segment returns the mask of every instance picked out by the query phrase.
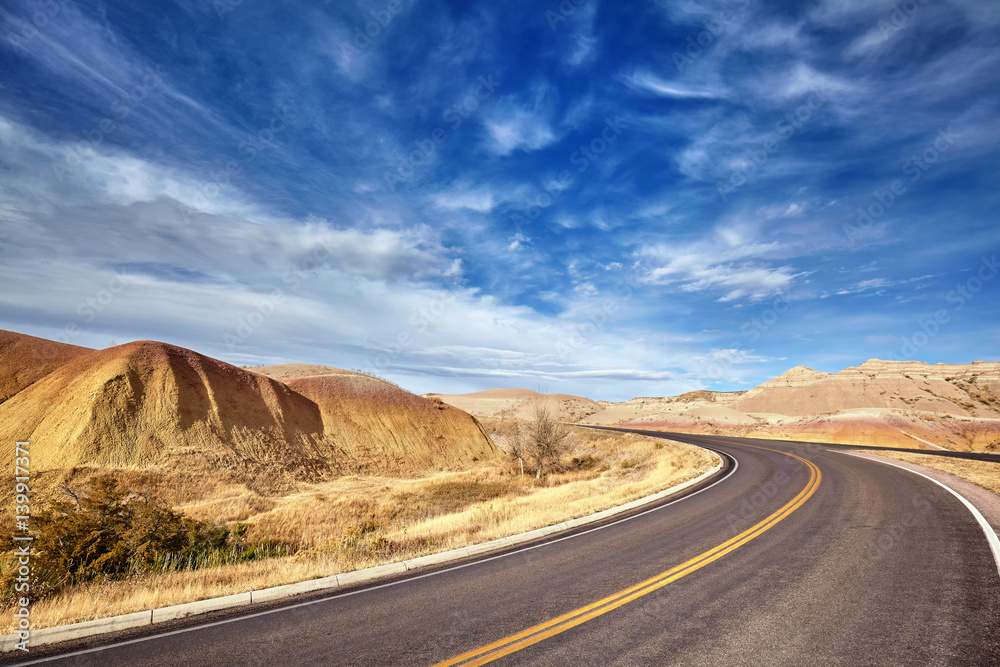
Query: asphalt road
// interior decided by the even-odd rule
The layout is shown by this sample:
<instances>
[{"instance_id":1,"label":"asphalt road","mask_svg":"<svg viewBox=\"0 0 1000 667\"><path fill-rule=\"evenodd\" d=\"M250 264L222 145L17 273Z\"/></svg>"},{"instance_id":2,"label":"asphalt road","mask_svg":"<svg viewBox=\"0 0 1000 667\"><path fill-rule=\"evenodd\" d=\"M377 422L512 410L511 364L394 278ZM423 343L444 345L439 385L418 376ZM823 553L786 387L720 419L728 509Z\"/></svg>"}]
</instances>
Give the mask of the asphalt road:
<instances>
[{"instance_id":1,"label":"asphalt road","mask_svg":"<svg viewBox=\"0 0 1000 667\"><path fill-rule=\"evenodd\" d=\"M895 468L809 444L674 434L675 438L723 451L739 463L729 475L701 492L629 520L522 551L382 586L294 603L269 612L207 618L160 635L56 659L49 664L102 665L432 665L465 655L469 660L452 664L560 665L1000 665L1000 577L982 530L956 498L923 478Z\"/></svg>"}]
</instances>

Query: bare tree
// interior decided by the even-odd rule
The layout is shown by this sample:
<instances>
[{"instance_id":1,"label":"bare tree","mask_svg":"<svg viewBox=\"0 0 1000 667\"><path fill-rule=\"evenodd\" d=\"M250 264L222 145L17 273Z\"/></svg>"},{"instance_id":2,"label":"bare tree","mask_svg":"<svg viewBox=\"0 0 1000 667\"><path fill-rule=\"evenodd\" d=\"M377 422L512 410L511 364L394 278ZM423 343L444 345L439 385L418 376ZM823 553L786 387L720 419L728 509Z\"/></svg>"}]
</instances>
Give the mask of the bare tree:
<instances>
[{"instance_id":1,"label":"bare tree","mask_svg":"<svg viewBox=\"0 0 1000 667\"><path fill-rule=\"evenodd\" d=\"M545 467L558 459L561 454L569 432L563 424L553 415L550 404L542 396L535 401L533 406L534 420L531 426L531 449L537 465L536 478L541 479L544 474Z\"/></svg>"},{"instance_id":2,"label":"bare tree","mask_svg":"<svg viewBox=\"0 0 1000 667\"><path fill-rule=\"evenodd\" d=\"M516 405L500 411L498 414L500 421L493 426L491 436L500 448L518 460L522 478L524 474L524 459L526 455L523 430L521 422L513 417L516 410Z\"/></svg>"}]
</instances>

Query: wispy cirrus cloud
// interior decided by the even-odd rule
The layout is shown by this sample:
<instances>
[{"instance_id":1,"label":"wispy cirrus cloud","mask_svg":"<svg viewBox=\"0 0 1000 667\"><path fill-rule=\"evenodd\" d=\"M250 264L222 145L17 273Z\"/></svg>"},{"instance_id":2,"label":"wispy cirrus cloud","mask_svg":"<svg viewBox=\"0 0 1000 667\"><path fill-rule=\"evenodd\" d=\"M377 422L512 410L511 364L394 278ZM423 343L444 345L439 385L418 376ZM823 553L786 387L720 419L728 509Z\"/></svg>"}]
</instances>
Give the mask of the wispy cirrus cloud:
<instances>
[{"instance_id":1,"label":"wispy cirrus cloud","mask_svg":"<svg viewBox=\"0 0 1000 667\"><path fill-rule=\"evenodd\" d=\"M823 0L802 6L684 0L645 8L587 0L553 31L537 4L401 3L389 21L376 5L240 3L221 21L210 5L168 0L155 5L58 3L59 13L21 48L13 43L43 5L13 0L0 10L0 265L8 285L0 301L0 326L50 336L75 321L81 343L160 337L240 362L309 361L359 368L387 358L379 373L421 390L455 390L543 382L555 390L607 398L663 394L699 383L732 390L801 363L833 370L885 352L878 344L904 333L959 282L995 242L1000 119L1000 5L959 0L926 3L885 32L897 1ZM989 355L998 304L986 289L925 350L943 361ZM94 321L80 321L77 306L122 271L132 282ZM234 352L221 337L277 291L282 302ZM913 181L901 166L927 152L943 127L959 138ZM843 228L875 201L886 209L852 245ZM723 358L731 371L725 379L697 378L706 363ZM741 332L765 314L770 325L752 344ZM724 198L717 185L735 174L747 179ZM800 108L820 89L827 101L804 116ZM904 180L907 191L887 205L887 187ZM271 115L288 106L288 122L274 132ZM151 67L159 83L141 90ZM386 173L403 179L389 189Z\"/></svg>"},{"instance_id":2,"label":"wispy cirrus cloud","mask_svg":"<svg viewBox=\"0 0 1000 667\"><path fill-rule=\"evenodd\" d=\"M717 294L716 301L726 303L745 298L757 300L790 290L797 279L809 275L808 271L799 271L788 265L775 265L775 261L794 253L790 248L775 241L768 242L762 239L759 230L743 225L718 227L709 237L681 245L663 244L644 246L636 253L645 271L641 279L648 284L664 286L674 285L683 292L707 292Z\"/></svg>"},{"instance_id":3,"label":"wispy cirrus cloud","mask_svg":"<svg viewBox=\"0 0 1000 667\"><path fill-rule=\"evenodd\" d=\"M639 71L623 78L625 84L633 90L670 98L683 99L719 99L725 97L725 91L720 88L693 87L681 82L671 82L644 71Z\"/></svg>"},{"instance_id":4,"label":"wispy cirrus cloud","mask_svg":"<svg viewBox=\"0 0 1000 667\"><path fill-rule=\"evenodd\" d=\"M559 140L553 125L555 93L549 84L538 84L531 87L527 96L504 96L488 111L484 124L487 134L487 148L498 156L507 156L516 151L533 152L544 148Z\"/></svg>"}]
</instances>

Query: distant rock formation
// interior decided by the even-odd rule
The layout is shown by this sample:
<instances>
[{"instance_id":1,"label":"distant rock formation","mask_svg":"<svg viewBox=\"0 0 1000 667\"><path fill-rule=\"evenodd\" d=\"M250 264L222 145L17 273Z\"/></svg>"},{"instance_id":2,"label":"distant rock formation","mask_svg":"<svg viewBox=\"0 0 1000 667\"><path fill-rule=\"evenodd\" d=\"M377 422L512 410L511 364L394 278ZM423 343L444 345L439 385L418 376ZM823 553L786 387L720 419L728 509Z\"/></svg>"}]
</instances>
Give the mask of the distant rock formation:
<instances>
[{"instance_id":1,"label":"distant rock formation","mask_svg":"<svg viewBox=\"0 0 1000 667\"><path fill-rule=\"evenodd\" d=\"M830 374L798 366L745 392L689 392L676 397L638 398L621 403L600 403L602 410L586 417L582 422L690 432L911 448L939 447L962 450L1000 450L1000 364L984 362L956 365L874 360Z\"/></svg>"}]
</instances>

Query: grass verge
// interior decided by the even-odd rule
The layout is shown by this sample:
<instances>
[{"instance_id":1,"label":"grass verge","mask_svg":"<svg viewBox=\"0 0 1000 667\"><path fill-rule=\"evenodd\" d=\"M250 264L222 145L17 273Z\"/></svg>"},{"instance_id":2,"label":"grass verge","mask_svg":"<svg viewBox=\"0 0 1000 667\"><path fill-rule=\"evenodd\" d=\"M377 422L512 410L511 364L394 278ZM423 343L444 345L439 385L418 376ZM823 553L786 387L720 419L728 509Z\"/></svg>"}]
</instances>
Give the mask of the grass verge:
<instances>
[{"instance_id":1,"label":"grass verge","mask_svg":"<svg viewBox=\"0 0 1000 667\"><path fill-rule=\"evenodd\" d=\"M967 480L995 493L1000 494L1000 462L979 461L949 457L901 452L893 450L882 450L871 452L884 456L921 465L948 473Z\"/></svg>"},{"instance_id":2,"label":"grass verge","mask_svg":"<svg viewBox=\"0 0 1000 667\"><path fill-rule=\"evenodd\" d=\"M521 474L518 460L510 458L461 472L439 472L416 478L348 477L321 483L300 483L291 488L267 494L249 482L208 485L204 494L185 494L184 502L175 502L175 508L188 516L232 526L238 522L246 526L246 541L285 546L288 555L243 562L73 585L32 604L32 626L38 629L280 585L398 561L512 535L606 509L687 481L714 467L719 460L715 454L693 446L639 436L574 428L566 450L545 478L536 481L530 473ZM190 488L182 479L156 475L147 470L140 475L154 481L155 488ZM510 425L484 420L484 426L493 433L503 433ZM121 477L137 479L137 471L122 471ZM14 626L8 621L3 629L8 634ZM6 620L13 617L7 610L0 610Z\"/></svg>"}]
</instances>

